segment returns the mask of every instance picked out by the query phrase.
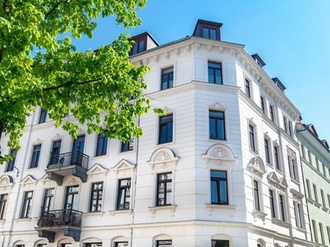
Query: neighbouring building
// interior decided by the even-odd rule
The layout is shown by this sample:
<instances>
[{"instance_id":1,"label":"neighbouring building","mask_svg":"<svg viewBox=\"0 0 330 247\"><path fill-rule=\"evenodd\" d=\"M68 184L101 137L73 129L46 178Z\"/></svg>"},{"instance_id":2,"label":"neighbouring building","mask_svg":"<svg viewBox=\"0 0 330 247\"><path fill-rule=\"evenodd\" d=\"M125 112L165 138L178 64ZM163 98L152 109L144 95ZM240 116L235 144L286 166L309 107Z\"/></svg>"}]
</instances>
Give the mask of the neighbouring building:
<instances>
[{"instance_id":1,"label":"neighbouring building","mask_svg":"<svg viewBox=\"0 0 330 247\"><path fill-rule=\"evenodd\" d=\"M326 140L320 140L314 126L311 124L308 125L300 123L296 123L297 136L301 144L301 160L305 181L305 187L311 230L313 241L317 244L314 246L329 246L330 244L330 198L330 171L329 167L330 161L330 155L329 146Z\"/></svg>"},{"instance_id":2,"label":"neighbouring building","mask_svg":"<svg viewBox=\"0 0 330 247\"><path fill-rule=\"evenodd\" d=\"M309 220L304 190L304 182L294 121L301 114L285 95L285 85L277 78L270 78L262 67L266 64L258 54L249 55L241 44L221 41L221 23L199 20L192 35L164 45L159 45L148 32L132 38L136 41L130 55L134 64L147 64L151 69L145 77L148 88L145 92L150 99L152 106L165 108L168 114L160 116L151 111L137 120L144 131L144 136L126 143L105 138L104 133L88 135L85 128L81 129L78 138L74 140L63 129L54 129L54 123L39 106L28 118L25 132L21 140L22 150L8 150L6 135L1 136L2 153L17 153L16 159L1 167L0 200L0 241L4 247L121 247L125 246L138 247L240 247L248 246L259 247L312 246Z\"/></svg>"}]
</instances>

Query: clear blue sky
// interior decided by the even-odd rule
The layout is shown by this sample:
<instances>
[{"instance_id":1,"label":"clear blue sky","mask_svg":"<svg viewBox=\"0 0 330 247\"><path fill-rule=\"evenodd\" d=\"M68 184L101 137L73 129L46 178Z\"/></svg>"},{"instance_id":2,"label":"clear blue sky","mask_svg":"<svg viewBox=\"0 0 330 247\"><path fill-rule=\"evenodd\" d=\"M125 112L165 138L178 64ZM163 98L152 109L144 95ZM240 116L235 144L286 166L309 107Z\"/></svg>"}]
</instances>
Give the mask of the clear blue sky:
<instances>
[{"instance_id":1,"label":"clear blue sky","mask_svg":"<svg viewBox=\"0 0 330 247\"><path fill-rule=\"evenodd\" d=\"M119 26L115 26L113 19L99 20L99 24L95 33L95 37L91 40L85 38L75 43L79 49L95 49L100 45L108 45L121 31L128 32L133 36L148 31L161 45L184 37L188 35L192 35L197 19L203 19L223 23L222 32L222 40L235 43L244 44L246 51L250 54L258 53L266 63L265 70L271 77L278 77L287 88L285 92L288 97L301 112L304 123L313 123L318 133L320 139L327 139L330 144L330 116L329 112L330 86L329 74L330 68L330 0L199 0L149 0L146 7L138 12L142 20L142 26L134 29L126 30Z\"/></svg>"}]
</instances>

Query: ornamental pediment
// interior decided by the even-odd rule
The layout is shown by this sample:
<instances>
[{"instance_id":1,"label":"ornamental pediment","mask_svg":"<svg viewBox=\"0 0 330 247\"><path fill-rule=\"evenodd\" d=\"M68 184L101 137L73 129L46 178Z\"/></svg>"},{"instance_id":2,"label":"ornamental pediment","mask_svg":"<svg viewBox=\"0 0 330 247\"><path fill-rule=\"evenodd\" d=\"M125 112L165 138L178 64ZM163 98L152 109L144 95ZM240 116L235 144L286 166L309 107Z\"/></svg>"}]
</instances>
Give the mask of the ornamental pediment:
<instances>
[{"instance_id":1,"label":"ornamental pediment","mask_svg":"<svg viewBox=\"0 0 330 247\"><path fill-rule=\"evenodd\" d=\"M262 176L266 172L264 163L261 157L260 156L256 156L252 158L249 163L248 166L250 168L251 172L260 176Z\"/></svg>"},{"instance_id":2,"label":"ornamental pediment","mask_svg":"<svg viewBox=\"0 0 330 247\"><path fill-rule=\"evenodd\" d=\"M37 182L37 181L33 176L29 174L30 175L28 175L24 178L22 179L21 183L23 187L29 187L33 188L31 187L34 186Z\"/></svg>"},{"instance_id":3,"label":"ornamental pediment","mask_svg":"<svg viewBox=\"0 0 330 247\"><path fill-rule=\"evenodd\" d=\"M105 168L101 165L97 163L95 163L89 170L87 173L89 175L104 173L108 172L109 169Z\"/></svg>"},{"instance_id":4,"label":"ornamental pediment","mask_svg":"<svg viewBox=\"0 0 330 247\"><path fill-rule=\"evenodd\" d=\"M14 184L14 181L12 177L8 175L3 175L2 177L1 175L0 186L0 190L7 191L5 190L10 190Z\"/></svg>"},{"instance_id":5,"label":"ornamental pediment","mask_svg":"<svg viewBox=\"0 0 330 247\"><path fill-rule=\"evenodd\" d=\"M177 162L179 159L179 158L171 149L167 148L160 148L156 150L155 150L151 156L149 161L146 161L154 168L167 168L176 166Z\"/></svg>"},{"instance_id":6,"label":"ornamental pediment","mask_svg":"<svg viewBox=\"0 0 330 247\"><path fill-rule=\"evenodd\" d=\"M135 167L135 165L124 159L123 159L117 163L117 164L111 169L116 171L125 170L133 170Z\"/></svg>"},{"instance_id":7,"label":"ornamental pediment","mask_svg":"<svg viewBox=\"0 0 330 247\"><path fill-rule=\"evenodd\" d=\"M280 181L278 177L275 172L273 172L273 171L269 173L267 177L270 182L274 184L279 184L280 182Z\"/></svg>"},{"instance_id":8,"label":"ornamental pediment","mask_svg":"<svg viewBox=\"0 0 330 247\"><path fill-rule=\"evenodd\" d=\"M226 164L231 164L235 162L237 158L238 157L235 157L233 152L230 148L223 144L215 144L208 148L209 149L205 152L207 153L202 154L202 158L208 161L208 162L212 161L219 165Z\"/></svg>"}]
</instances>

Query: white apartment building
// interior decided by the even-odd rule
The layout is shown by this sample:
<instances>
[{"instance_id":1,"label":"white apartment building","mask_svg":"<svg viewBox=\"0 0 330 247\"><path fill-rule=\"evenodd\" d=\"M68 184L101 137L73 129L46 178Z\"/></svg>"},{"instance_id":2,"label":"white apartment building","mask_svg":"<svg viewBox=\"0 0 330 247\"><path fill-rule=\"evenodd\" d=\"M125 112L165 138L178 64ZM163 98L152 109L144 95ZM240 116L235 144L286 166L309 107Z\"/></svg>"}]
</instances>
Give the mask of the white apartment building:
<instances>
[{"instance_id":1,"label":"white apartment building","mask_svg":"<svg viewBox=\"0 0 330 247\"><path fill-rule=\"evenodd\" d=\"M152 111L136 120L144 131L144 136L126 143L105 138L103 133L87 135L86 127L81 128L78 138L74 141L63 129L54 129L54 123L40 107L28 118L25 132L21 140L22 146L14 160L0 168L2 179L0 183L0 242L3 247L171 247L257 247L312 246L300 159L298 139L294 134L294 120L301 114L285 95L285 87L278 78L271 79L263 69L265 63L257 54L250 56L241 44L221 41L221 23L199 20L192 36L159 46L148 32L132 38L136 41L131 53L131 59L136 64L147 64L151 69L145 77L148 88L144 93L150 98L152 106L166 108L167 114L161 117ZM2 154L17 152L6 147L6 135L1 138Z\"/></svg>"},{"instance_id":2,"label":"white apartment building","mask_svg":"<svg viewBox=\"0 0 330 247\"><path fill-rule=\"evenodd\" d=\"M298 138L301 144L301 161L304 175L306 196L310 223L312 236L316 246L330 246L330 215L329 217L330 209L330 171L329 167L330 161L330 157L329 146L326 140L320 140L316 131L312 124L306 125L301 123L297 123L296 126Z\"/></svg>"}]
</instances>

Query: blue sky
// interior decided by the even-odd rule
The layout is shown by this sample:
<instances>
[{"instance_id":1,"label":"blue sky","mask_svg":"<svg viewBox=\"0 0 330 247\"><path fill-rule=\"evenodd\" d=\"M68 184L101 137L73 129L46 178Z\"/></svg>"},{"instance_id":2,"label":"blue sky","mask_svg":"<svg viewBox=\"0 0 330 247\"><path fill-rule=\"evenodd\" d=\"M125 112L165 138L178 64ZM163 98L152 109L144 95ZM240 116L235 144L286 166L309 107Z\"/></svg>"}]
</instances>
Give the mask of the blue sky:
<instances>
[{"instance_id":1,"label":"blue sky","mask_svg":"<svg viewBox=\"0 0 330 247\"><path fill-rule=\"evenodd\" d=\"M138 12L142 20L142 26L134 29L125 30L122 26L115 26L113 18L100 20L93 39L84 38L76 43L78 49L95 49L100 45L107 45L122 32L128 32L133 36L148 31L161 45L184 37L192 34L197 20L202 19L223 23L222 32L222 40L235 43L244 44L246 51L250 54L258 53L266 63L265 70L271 77L278 77L287 88L285 92L288 97L301 112L304 123L313 123L318 133L320 139L327 139L330 143L330 116L329 112L330 86L328 73L330 66L330 0L204 0L200 1L192 0L149 0L146 7Z\"/></svg>"}]
</instances>

